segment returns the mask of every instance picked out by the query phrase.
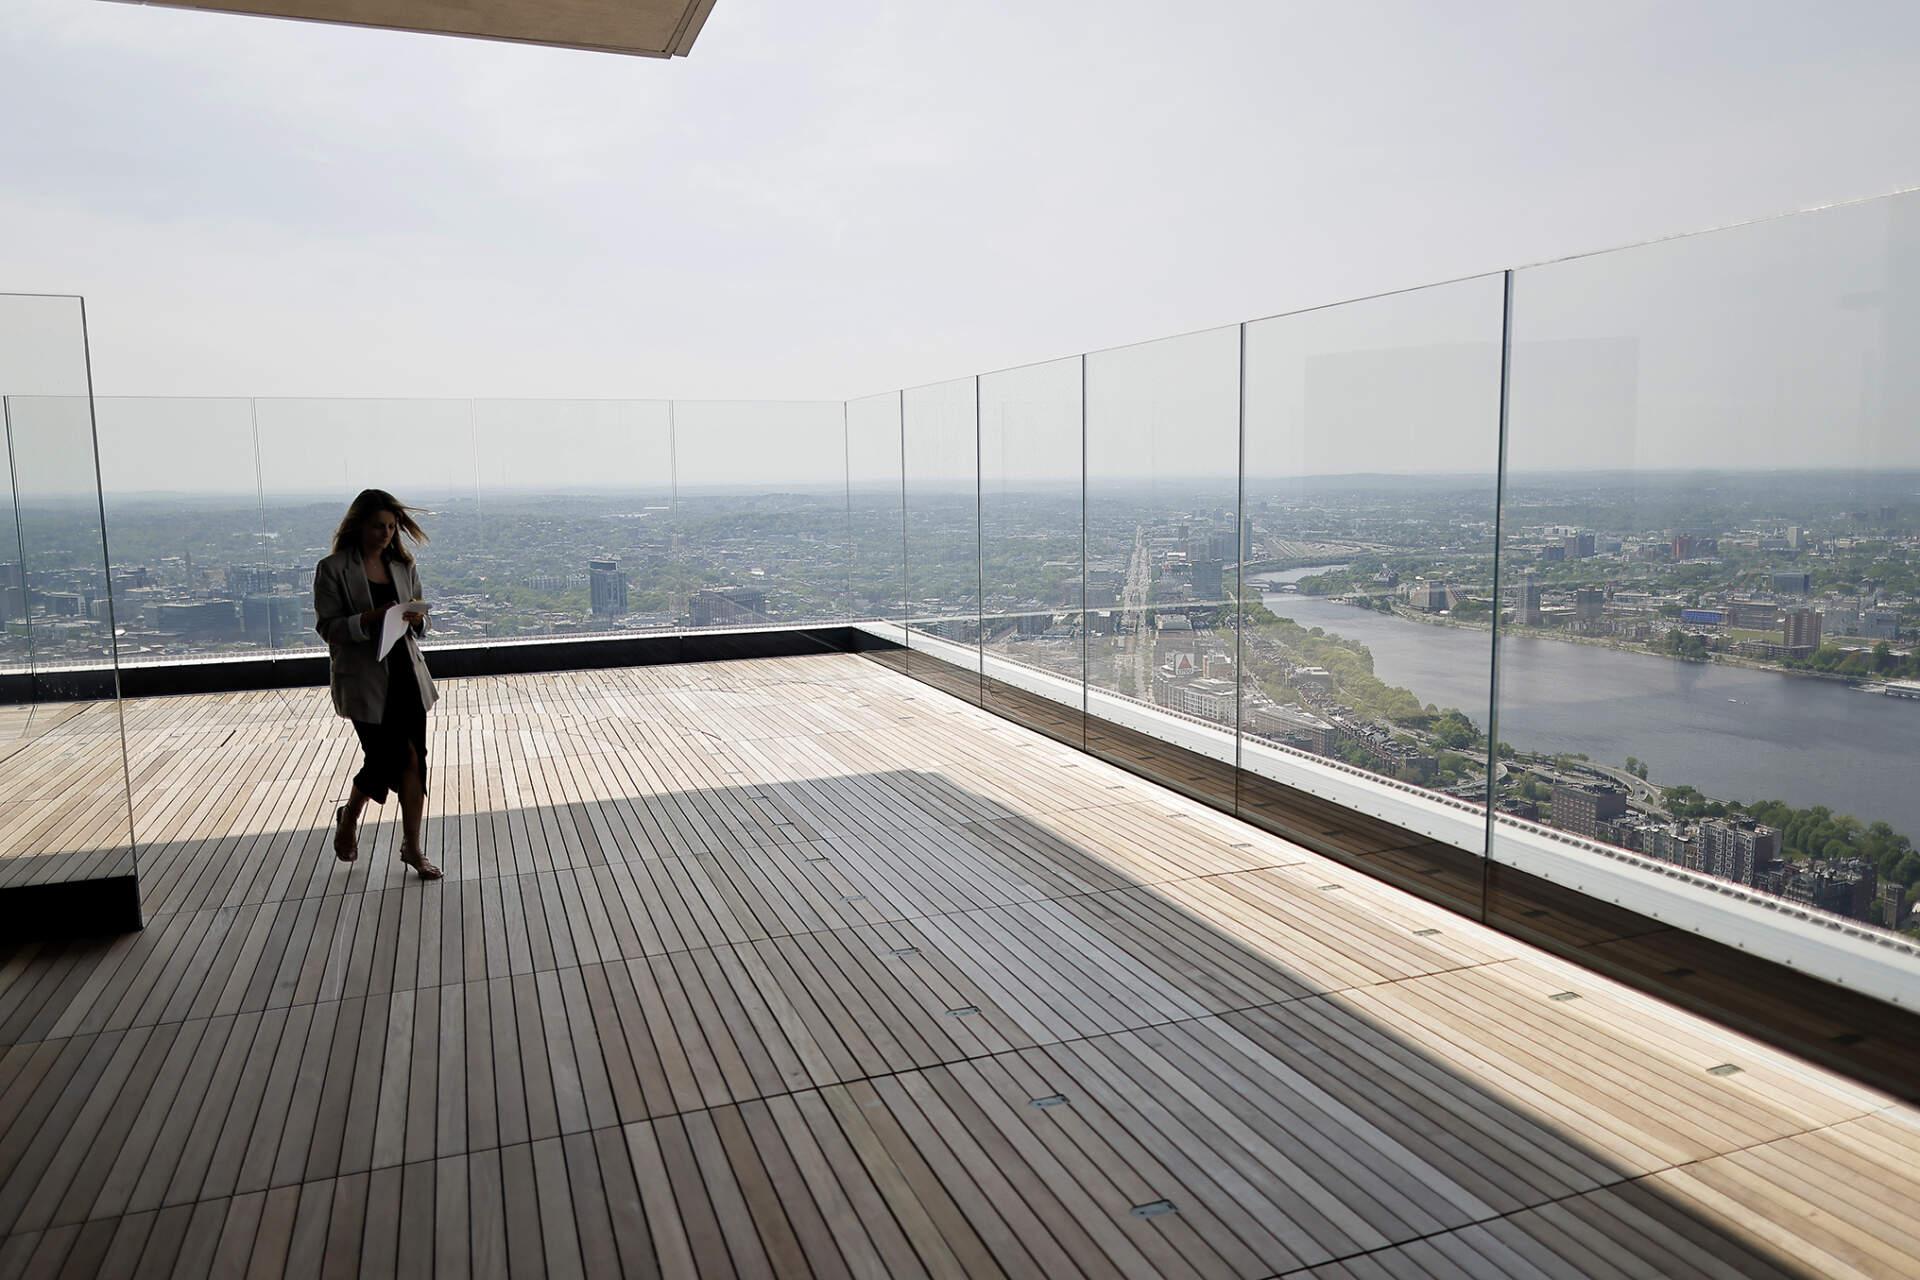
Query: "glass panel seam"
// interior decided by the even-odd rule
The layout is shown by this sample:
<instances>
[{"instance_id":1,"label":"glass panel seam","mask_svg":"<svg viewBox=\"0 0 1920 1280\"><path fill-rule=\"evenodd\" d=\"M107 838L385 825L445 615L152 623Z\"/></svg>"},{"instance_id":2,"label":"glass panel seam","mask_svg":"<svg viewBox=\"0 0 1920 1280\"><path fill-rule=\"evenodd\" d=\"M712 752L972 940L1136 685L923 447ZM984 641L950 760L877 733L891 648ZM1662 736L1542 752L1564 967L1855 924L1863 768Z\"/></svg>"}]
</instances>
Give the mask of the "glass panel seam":
<instances>
[{"instance_id":1,"label":"glass panel seam","mask_svg":"<svg viewBox=\"0 0 1920 1280\"><path fill-rule=\"evenodd\" d=\"M131 772L125 733L124 710L120 681L117 641L117 628L112 590L111 558L104 506L104 487L101 467L97 424L92 392L90 343L88 339L84 297L78 300L81 344L87 399L89 440L93 455L96 501L99 515L102 561L108 605L108 638L116 720L118 725L127 812L129 855L133 860L136 917L145 918L138 899L138 868L137 835L132 807Z\"/></svg>"},{"instance_id":2,"label":"glass panel seam","mask_svg":"<svg viewBox=\"0 0 1920 1280\"><path fill-rule=\"evenodd\" d=\"M1510 270L1503 272L1502 331L1498 400L1493 546L1493 595L1489 655L1489 672L1485 842L1482 851L1480 907L1481 924L1487 922L1496 815L1496 773L1499 757L1499 655L1501 634L1502 566L1503 521L1507 467L1510 393L1513 340L1514 273Z\"/></svg>"}]
</instances>

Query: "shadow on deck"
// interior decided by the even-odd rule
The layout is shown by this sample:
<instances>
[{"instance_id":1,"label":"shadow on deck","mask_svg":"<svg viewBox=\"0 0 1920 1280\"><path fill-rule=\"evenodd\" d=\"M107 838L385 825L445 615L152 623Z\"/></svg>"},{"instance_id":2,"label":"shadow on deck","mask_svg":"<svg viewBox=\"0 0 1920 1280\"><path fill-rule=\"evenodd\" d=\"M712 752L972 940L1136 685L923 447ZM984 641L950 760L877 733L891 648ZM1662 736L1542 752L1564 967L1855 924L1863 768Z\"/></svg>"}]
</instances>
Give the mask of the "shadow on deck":
<instances>
[{"instance_id":1,"label":"shadow on deck","mask_svg":"<svg viewBox=\"0 0 1920 1280\"><path fill-rule=\"evenodd\" d=\"M333 860L321 812L306 825L141 850L149 928L111 939L0 950L0 1275L215 1270L593 1275L1454 1275L1819 1276L1836 1257L1871 1271L1913 1235L1897 1148L1881 1101L1309 854L1116 775L1112 805L1013 806L934 770L902 769L466 812L430 824L429 848L448 878L420 884L394 863L392 823L367 826L356 865ZM1800 1224L1732 1224L1772 1203L1752 1186L1781 1160L1866 1180ZM1047 767L1111 771L1082 757Z\"/></svg>"}]
</instances>

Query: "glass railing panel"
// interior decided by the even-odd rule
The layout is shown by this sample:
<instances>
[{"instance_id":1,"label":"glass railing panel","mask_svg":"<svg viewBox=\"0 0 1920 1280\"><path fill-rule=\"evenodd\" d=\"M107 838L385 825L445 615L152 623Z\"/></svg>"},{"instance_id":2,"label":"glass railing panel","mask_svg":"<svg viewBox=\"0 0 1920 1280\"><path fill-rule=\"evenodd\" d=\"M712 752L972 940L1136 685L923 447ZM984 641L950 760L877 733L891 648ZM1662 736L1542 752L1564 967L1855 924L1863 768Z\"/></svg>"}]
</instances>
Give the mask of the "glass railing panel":
<instances>
[{"instance_id":1,"label":"glass railing panel","mask_svg":"<svg viewBox=\"0 0 1920 1280\"><path fill-rule=\"evenodd\" d=\"M40 697L84 697L112 683L112 640L102 526L93 447L91 401L84 395L13 395L6 397L5 412L12 466L14 528L7 552L17 551L18 559L1 572L15 660L26 657Z\"/></svg>"},{"instance_id":2,"label":"glass railing panel","mask_svg":"<svg viewBox=\"0 0 1920 1280\"><path fill-rule=\"evenodd\" d=\"M683 624L687 598L704 583L683 580L676 571L672 422L668 402L640 400L480 400L473 403L472 488L442 514L447 547L434 543L439 596L450 606L434 622L440 643L481 644L490 639L668 632Z\"/></svg>"},{"instance_id":3,"label":"glass railing panel","mask_svg":"<svg viewBox=\"0 0 1920 1280\"><path fill-rule=\"evenodd\" d=\"M83 880L117 880L130 884L136 873L124 731L114 659L113 619L82 303L78 298L0 295L0 418L4 418L7 472L0 546L0 750L0 890ZM13 901L0 934L31 937L39 922L24 917L34 909ZM138 897L131 890L118 896L125 909L101 928L120 929L133 923Z\"/></svg>"},{"instance_id":4,"label":"glass railing panel","mask_svg":"<svg viewBox=\"0 0 1920 1280\"><path fill-rule=\"evenodd\" d=\"M1886 998L1911 997L1920 968L1911 908L1920 889L1920 794L1910 783L1920 743L1920 677L1912 640L1920 598L1911 558L1920 518L1920 379L1911 355L1920 325L1920 198L1908 195L1523 270L1514 277L1511 392L1502 551L1499 731L1505 763L1492 856L1532 875ZM1526 903L1494 895L1489 914L1528 928ZM1580 939L1604 954L1612 939Z\"/></svg>"},{"instance_id":5,"label":"glass railing panel","mask_svg":"<svg viewBox=\"0 0 1920 1280\"><path fill-rule=\"evenodd\" d=\"M906 390L903 394L902 415L906 516L906 583L910 673L976 703L980 702L979 674L980 597L977 379L969 377Z\"/></svg>"},{"instance_id":6,"label":"glass railing panel","mask_svg":"<svg viewBox=\"0 0 1920 1280\"><path fill-rule=\"evenodd\" d=\"M905 540L901 436L901 394L891 392L846 403L849 618L855 627L856 642L881 661L905 670Z\"/></svg>"},{"instance_id":7,"label":"glass railing panel","mask_svg":"<svg viewBox=\"0 0 1920 1280\"><path fill-rule=\"evenodd\" d=\"M503 517L500 530L489 526L490 515L474 499L473 402L466 400L350 399L260 399L255 401L264 536L273 550L272 569L304 583L297 640L276 648L275 656L325 649L314 627L312 584L315 565L332 551L335 534L354 497L365 488L380 488L413 509L429 541L413 551L420 580L433 611L428 643L460 633L474 594L483 595L493 586L492 574L471 593L442 579L440 570L481 560L494 565L486 548L512 543L516 526ZM496 571L503 581L511 581L510 550Z\"/></svg>"},{"instance_id":8,"label":"glass railing panel","mask_svg":"<svg viewBox=\"0 0 1920 1280\"><path fill-rule=\"evenodd\" d=\"M1084 744L1084 612L1081 360L1077 357L983 375L979 387L983 697L987 708L1078 746Z\"/></svg>"},{"instance_id":9,"label":"glass railing panel","mask_svg":"<svg viewBox=\"0 0 1920 1280\"><path fill-rule=\"evenodd\" d=\"M162 665L187 659L260 656L283 647L309 648L314 638L310 619L312 566L287 553L263 526L253 427L253 401L243 398L101 397L96 400L104 503L111 532L112 575L121 662L127 666Z\"/></svg>"},{"instance_id":10,"label":"glass railing panel","mask_svg":"<svg viewBox=\"0 0 1920 1280\"><path fill-rule=\"evenodd\" d=\"M310 651L317 642L312 612L313 557L289 551L263 522L254 428L254 401L245 398L101 397L96 401L104 504L111 534L113 592L122 665L138 674L129 686L129 748L135 760L165 751L177 741L181 725L163 706L147 704L156 680L173 689L173 674L141 670L182 664L270 659L284 650ZM171 857L165 826L179 816L166 805L141 804L136 809L136 842L162 863ZM301 717L299 693L279 692L272 710L230 708L230 716L254 714L292 724Z\"/></svg>"},{"instance_id":11,"label":"glass railing panel","mask_svg":"<svg viewBox=\"0 0 1920 1280\"><path fill-rule=\"evenodd\" d=\"M1238 495L1239 401L1239 328L1233 326L1086 355L1086 576L1088 748L1170 785L1230 808L1234 802L1235 621L1241 529ZM1174 742L1222 764L1217 773L1172 766L1154 748L1159 740Z\"/></svg>"},{"instance_id":12,"label":"glass railing panel","mask_svg":"<svg viewBox=\"0 0 1920 1280\"><path fill-rule=\"evenodd\" d=\"M683 596L686 623L693 628L782 627L844 623L848 607L845 413L842 402L677 402L672 405L677 495L674 517L676 548L668 569Z\"/></svg>"},{"instance_id":13,"label":"glass railing panel","mask_svg":"<svg viewBox=\"0 0 1920 1280\"><path fill-rule=\"evenodd\" d=\"M1243 812L1285 825L1290 800L1255 777L1369 813L1466 851L1437 876L1428 865L1407 868L1415 885L1477 908L1484 845L1504 278L1497 275L1257 321L1247 325L1243 561L1246 613L1240 639Z\"/></svg>"}]
</instances>

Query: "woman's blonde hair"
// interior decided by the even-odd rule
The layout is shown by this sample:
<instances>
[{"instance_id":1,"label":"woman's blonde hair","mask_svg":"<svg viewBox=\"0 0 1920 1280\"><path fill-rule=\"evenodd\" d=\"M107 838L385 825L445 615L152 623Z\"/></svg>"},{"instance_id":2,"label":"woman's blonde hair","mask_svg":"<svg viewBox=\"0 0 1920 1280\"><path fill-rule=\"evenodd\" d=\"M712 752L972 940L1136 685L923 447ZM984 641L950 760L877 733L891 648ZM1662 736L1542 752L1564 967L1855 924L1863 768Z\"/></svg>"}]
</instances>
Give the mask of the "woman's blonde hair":
<instances>
[{"instance_id":1,"label":"woman's blonde hair","mask_svg":"<svg viewBox=\"0 0 1920 1280\"><path fill-rule=\"evenodd\" d=\"M387 491L369 488L364 490L354 499L333 536L332 551L336 553L360 545L363 526L373 516L383 511L393 513L401 535L411 538L415 544L422 544L430 540L411 514L416 509L404 506ZM396 536L389 546L389 554L407 564L413 564L413 556L403 544L401 536Z\"/></svg>"}]
</instances>

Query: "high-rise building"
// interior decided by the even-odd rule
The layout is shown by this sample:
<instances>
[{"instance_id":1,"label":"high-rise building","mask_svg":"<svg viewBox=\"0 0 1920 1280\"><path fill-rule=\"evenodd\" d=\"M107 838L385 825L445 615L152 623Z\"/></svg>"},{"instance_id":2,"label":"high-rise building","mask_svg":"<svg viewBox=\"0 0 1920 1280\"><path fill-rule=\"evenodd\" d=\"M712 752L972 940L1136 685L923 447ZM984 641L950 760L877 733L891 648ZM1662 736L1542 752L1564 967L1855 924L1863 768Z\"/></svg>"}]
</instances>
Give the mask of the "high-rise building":
<instances>
[{"instance_id":1,"label":"high-rise building","mask_svg":"<svg viewBox=\"0 0 1920 1280\"><path fill-rule=\"evenodd\" d=\"M288 594L250 594L242 599L241 608L243 630L248 640L277 647L306 642L301 636L301 597Z\"/></svg>"},{"instance_id":2,"label":"high-rise building","mask_svg":"<svg viewBox=\"0 0 1920 1280\"><path fill-rule=\"evenodd\" d=\"M1822 614L1810 609L1796 609L1787 612L1782 619L1784 645L1791 650L1804 650L1809 654L1820 647Z\"/></svg>"},{"instance_id":3,"label":"high-rise building","mask_svg":"<svg viewBox=\"0 0 1920 1280\"><path fill-rule=\"evenodd\" d=\"M1692 559L1697 553L1697 541L1693 535L1684 533L1676 533L1672 540L1672 559L1677 562Z\"/></svg>"},{"instance_id":4,"label":"high-rise building","mask_svg":"<svg viewBox=\"0 0 1920 1280\"><path fill-rule=\"evenodd\" d=\"M1888 929L1898 929L1906 916L1905 903L1906 887L1898 881L1887 881L1880 885L1874 905L1874 922Z\"/></svg>"},{"instance_id":5,"label":"high-rise building","mask_svg":"<svg viewBox=\"0 0 1920 1280\"><path fill-rule=\"evenodd\" d=\"M1585 622L1597 621L1604 615L1606 607L1606 594L1603 588L1596 587L1582 587L1575 592L1575 615L1578 620Z\"/></svg>"},{"instance_id":6,"label":"high-rise building","mask_svg":"<svg viewBox=\"0 0 1920 1280\"><path fill-rule=\"evenodd\" d=\"M754 588L733 587L722 589L704 589L693 594L690 604L691 624L698 627L733 625L752 623L765 620L765 597L763 592Z\"/></svg>"},{"instance_id":7,"label":"high-rise building","mask_svg":"<svg viewBox=\"0 0 1920 1280\"><path fill-rule=\"evenodd\" d=\"M1697 846L1698 842L1692 830L1669 822L1652 825L1642 833L1641 849L1649 856L1661 861L1690 869L1698 869L1699 861Z\"/></svg>"},{"instance_id":8,"label":"high-rise building","mask_svg":"<svg viewBox=\"0 0 1920 1280\"><path fill-rule=\"evenodd\" d=\"M25 618L27 611L23 566L18 562L0 563L0 623Z\"/></svg>"},{"instance_id":9,"label":"high-rise building","mask_svg":"<svg viewBox=\"0 0 1920 1280\"><path fill-rule=\"evenodd\" d=\"M274 584L275 575L271 567L262 565L228 565L225 570L226 591L235 597L262 596L270 593Z\"/></svg>"},{"instance_id":10,"label":"high-rise building","mask_svg":"<svg viewBox=\"0 0 1920 1280\"><path fill-rule=\"evenodd\" d=\"M1591 533L1568 533L1563 539L1565 559L1589 558L1595 554L1595 536Z\"/></svg>"},{"instance_id":11,"label":"high-rise building","mask_svg":"<svg viewBox=\"0 0 1920 1280\"><path fill-rule=\"evenodd\" d=\"M1755 885L1771 871L1781 855L1782 838L1780 830L1744 818L1704 821L1698 828L1701 869L1709 874L1750 886Z\"/></svg>"},{"instance_id":12,"label":"high-rise building","mask_svg":"<svg viewBox=\"0 0 1920 1280\"><path fill-rule=\"evenodd\" d=\"M1812 573L1794 570L1793 572L1775 572L1771 574L1771 586L1775 593L1795 594L1806 595L1812 590Z\"/></svg>"},{"instance_id":13,"label":"high-rise building","mask_svg":"<svg viewBox=\"0 0 1920 1280\"><path fill-rule=\"evenodd\" d=\"M598 617L614 617L627 612L627 583L620 571L618 561L614 559L588 561L591 613Z\"/></svg>"},{"instance_id":14,"label":"high-rise building","mask_svg":"<svg viewBox=\"0 0 1920 1280\"><path fill-rule=\"evenodd\" d=\"M1256 558L1254 536L1251 517L1243 517L1240 529L1240 560L1249 561Z\"/></svg>"},{"instance_id":15,"label":"high-rise building","mask_svg":"<svg viewBox=\"0 0 1920 1280\"><path fill-rule=\"evenodd\" d=\"M1223 565L1219 560L1208 559L1195 562L1192 566L1192 583L1195 600L1203 602L1224 600Z\"/></svg>"},{"instance_id":16,"label":"high-rise building","mask_svg":"<svg viewBox=\"0 0 1920 1280\"><path fill-rule=\"evenodd\" d=\"M184 602L172 601L154 604L153 630L168 634L211 634L231 637L240 632L240 617L236 602L228 599Z\"/></svg>"},{"instance_id":17,"label":"high-rise building","mask_svg":"<svg viewBox=\"0 0 1920 1280\"><path fill-rule=\"evenodd\" d=\"M1627 809L1627 794L1624 789L1610 786L1584 786L1556 781L1552 792L1553 826L1596 840L1605 840L1601 824L1624 815Z\"/></svg>"},{"instance_id":18,"label":"high-rise building","mask_svg":"<svg viewBox=\"0 0 1920 1280\"><path fill-rule=\"evenodd\" d=\"M1524 575L1520 590L1520 597L1516 612L1521 625L1534 626L1543 625L1543 589L1537 573L1530 571Z\"/></svg>"},{"instance_id":19,"label":"high-rise building","mask_svg":"<svg viewBox=\"0 0 1920 1280\"><path fill-rule=\"evenodd\" d=\"M1879 884L1878 870L1872 863L1859 859L1791 865L1782 876L1781 897L1862 921L1870 920Z\"/></svg>"},{"instance_id":20,"label":"high-rise building","mask_svg":"<svg viewBox=\"0 0 1920 1280\"><path fill-rule=\"evenodd\" d=\"M1454 606L1454 594L1441 580L1417 579L1410 589L1408 598L1411 607L1430 613L1445 612Z\"/></svg>"}]
</instances>

